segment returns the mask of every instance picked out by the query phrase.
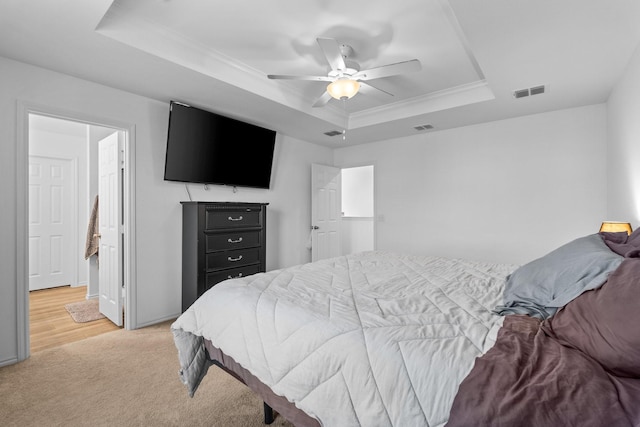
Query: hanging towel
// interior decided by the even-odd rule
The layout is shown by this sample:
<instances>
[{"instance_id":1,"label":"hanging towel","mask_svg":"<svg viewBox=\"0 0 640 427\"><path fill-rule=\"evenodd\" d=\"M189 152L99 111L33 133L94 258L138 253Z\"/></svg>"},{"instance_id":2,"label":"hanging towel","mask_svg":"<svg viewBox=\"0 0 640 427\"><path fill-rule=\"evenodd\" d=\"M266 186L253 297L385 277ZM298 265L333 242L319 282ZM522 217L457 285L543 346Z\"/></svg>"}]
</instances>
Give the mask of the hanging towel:
<instances>
[{"instance_id":1,"label":"hanging towel","mask_svg":"<svg viewBox=\"0 0 640 427\"><path fill-rule=\"evenodd\" d=\"M99 236L98 238L99 230L98 205L98 196L96 196L94 202L88 226L86 238L85 249L85 260L94 255L98 256L99 242Z\"/></svg>"}]
</instances>

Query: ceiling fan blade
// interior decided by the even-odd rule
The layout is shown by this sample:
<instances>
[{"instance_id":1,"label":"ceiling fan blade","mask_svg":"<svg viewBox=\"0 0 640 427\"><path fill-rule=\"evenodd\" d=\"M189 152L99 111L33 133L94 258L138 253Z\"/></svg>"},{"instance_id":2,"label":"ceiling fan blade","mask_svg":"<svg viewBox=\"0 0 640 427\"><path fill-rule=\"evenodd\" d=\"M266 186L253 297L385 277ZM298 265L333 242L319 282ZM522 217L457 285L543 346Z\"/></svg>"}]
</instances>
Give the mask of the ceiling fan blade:
<instances>
[{"instance_id":1,"label":"ceiling fan blade","mask_svg":"<svg viewBox=\"0 0 640 427\"><path fill-rule=\"evenodd\" d=\"M335 39L325 38L317 38L317 42L322 50L329 64L333 70L345 70L347 67L341 52L340 47Z\"/></svg>"},{"instance_id":2,"label":"ceiling fan blade","mask_svg":"<svg viewBox=\"0 0 640 427\"><path fill-rule=\"evenodd\" d=\"M329 93L325 91L315 102L312 106L313 108L321 107L325 106L332 98L330 94Z\"/></svg>"},{"instance_id":3,"label":"ceiling fan blade","mask_svg":"<svg viewBox=\"0 0 640 427\"><path fill-rule=\"evenodd\" d=\"M354 79L363 81L380 78L422 70L420 60L414 59L408 61L400 62L360 71L353 75L352 78Z\"/></svg>"},{"instance_id":4,"label":"ceiling fan blade","mask_svg":"<svg viewBox=\"0 0 640 427\"><path fill-rule=\"evenodd\" d=\"M335 79L327 76L312 76L290 75L275 75L269 74L271 75L267 75L268 79L277 79L296 80L319 81L332 81Z\"/></svg>"},{"instance_id":5,"label":"ceiling fan blade","mask_svg":"<svg viewBox=\"0 0 640 427\"><path fill-rule=\"evenodd\" d=\"M360 88L359 92L366 94L378 95L382 95L391 97L395 96L393 94L368 83L362 82L360 82Z\"/></svg>"}]
</instances>

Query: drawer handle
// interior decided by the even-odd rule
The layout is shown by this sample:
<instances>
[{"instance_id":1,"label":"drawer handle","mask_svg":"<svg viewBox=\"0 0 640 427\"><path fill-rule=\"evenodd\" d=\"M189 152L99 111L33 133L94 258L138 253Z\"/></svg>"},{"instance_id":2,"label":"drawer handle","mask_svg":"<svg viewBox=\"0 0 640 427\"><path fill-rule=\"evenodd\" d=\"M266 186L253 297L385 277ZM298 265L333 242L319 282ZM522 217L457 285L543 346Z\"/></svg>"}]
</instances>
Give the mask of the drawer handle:
<instances>
[{"instance_id":1,"label":"drawer handle","mask_svg":"<svg viewBox=\"0 0 640 427\"><path fill-rule=\"evenodd\" d=\"M243 216L242 215L238 216L240 217L234 218L230 216L228 218L229 221L241 221L243 220Z\"/></svg>"},{"instance_id":2,"label":"drawer handle","mask_svg":"<svg viewBox=\"0 0 640 427\"><path fill-rule=\"evenodd\" d=\"M244 275L241 273L240 273L236 276L234 276L228 275L228 279L231 279L240 278Z\"/></svg>"},{"instance_id":3,"label":"drawer handle","mask_svg":"<svg viewBox=\"0 0 640 427\"><path fill-rule=\"evenodd\" d=\"M228 261L232 262L236 262L241 260L243 257L244 256L240 255L236 258L228 257Z\"/></svg>"},{"instance_id":4,"label":"drawer handle","mask_svg":"<svg viewBox=\"0 0 640 427\"><path fill-rule=\"evenodd\" d=\"M243 238L241 237L237 238L239 239L233 240L230 238L228 240L229 243L239 243L243 241Z\"/></svg>"}]
</instances>

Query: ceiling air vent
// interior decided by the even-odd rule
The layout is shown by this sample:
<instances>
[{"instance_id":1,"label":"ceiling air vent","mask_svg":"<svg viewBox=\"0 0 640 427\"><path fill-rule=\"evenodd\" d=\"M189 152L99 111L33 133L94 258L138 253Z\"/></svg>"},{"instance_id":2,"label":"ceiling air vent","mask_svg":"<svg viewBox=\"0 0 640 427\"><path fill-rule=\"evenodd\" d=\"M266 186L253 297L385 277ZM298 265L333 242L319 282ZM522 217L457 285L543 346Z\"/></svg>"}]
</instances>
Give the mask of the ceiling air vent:
<instances>
[{"instance_id":1,"label":"ceiling air vent","mask_svg":"<svg viewBox=\"0 0 640 427\"><path fill-rule=\"evenodd\" d=\"M427 124L423 125L415 126L414 129L418 131L421 131L434 129L434 126L430 124Z\"/></svg>"},{"instance_id":2,"label":"ceiling air vent","mask_svg":"<svg viewBox=\"0 0 640 427\"><path fill-rule=\"evenodd\" d=\"M521 98L535 95L545 93L545 87L544 85L540 85L538 86L537 86L525 89L515 90L513 93L514 98Z\"/></svg>"},{"instance_id":3,"label":"ceiling air vent","mask_svg":"<svg viewBox=\"0 0 640 427\"><path fill-rule=\"evenodd\" d=\"M543 86L538 86L530 88L530 93L533 97L533 95L541 94L545 92L545 86L541 85Z\"/></svg>"},{"instance_id":4,"label":"ceiling air vent","mask_svg":"<svg viewBox=\"0 0 640 427\"><path fill-rule=\"evenodd\" d=\"M324 133L324 134L331 137L339 135L341 135L343 132L335 130L330 131Z\"/></svg>"},{"instance_id":5,"label":"ceiling air vent","mask_svg":"<svg viewBox=\"0 0 640 427\"><path fill-rule=\"evenodd\" d=\"M516 98L520 98L529 96L529 89L520 89L522 90L518 90L514 91L514 97Z\"/></svg>"}]
</instances>

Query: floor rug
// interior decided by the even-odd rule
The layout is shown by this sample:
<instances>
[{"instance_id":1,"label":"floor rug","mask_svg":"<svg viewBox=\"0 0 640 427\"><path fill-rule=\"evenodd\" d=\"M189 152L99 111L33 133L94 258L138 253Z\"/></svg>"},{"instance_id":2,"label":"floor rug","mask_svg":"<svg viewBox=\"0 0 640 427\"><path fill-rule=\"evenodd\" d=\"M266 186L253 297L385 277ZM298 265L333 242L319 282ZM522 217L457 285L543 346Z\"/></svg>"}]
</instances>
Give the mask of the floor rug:
<instances>
[{"instance_id":1,"label":"floor rug","mask_svg":"<svg viewBox=\"0 0 640 427\"><path fill-rule=\"evenodd\" d=\"M98 299L89 299L89 300L73 303L65 304L65 307L75 322L82 323L90 322L104 318L105 316L99 312L99 304Z\"/></svg>"}]
</instances>

